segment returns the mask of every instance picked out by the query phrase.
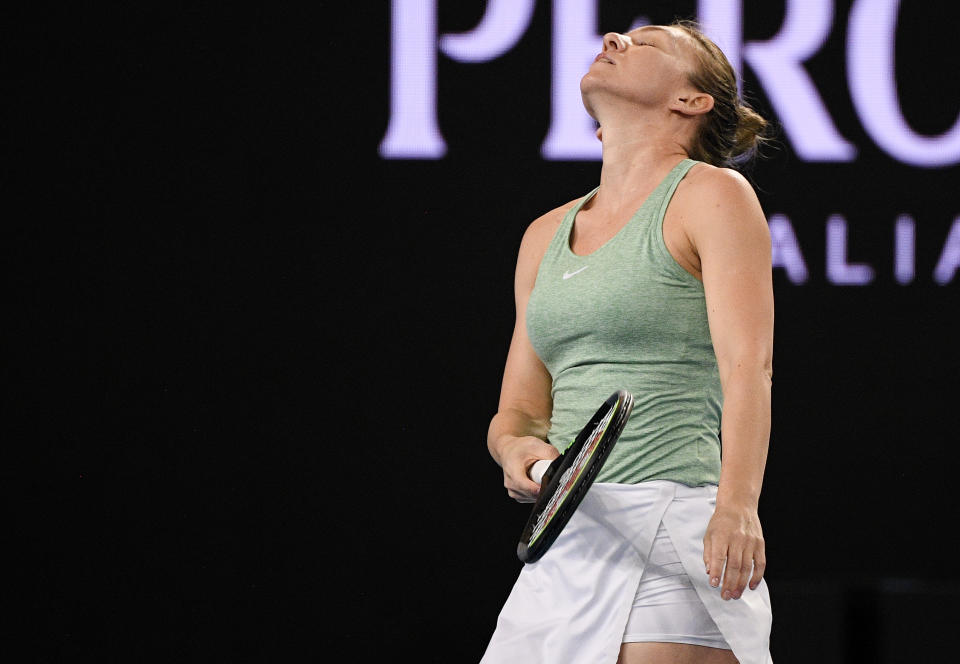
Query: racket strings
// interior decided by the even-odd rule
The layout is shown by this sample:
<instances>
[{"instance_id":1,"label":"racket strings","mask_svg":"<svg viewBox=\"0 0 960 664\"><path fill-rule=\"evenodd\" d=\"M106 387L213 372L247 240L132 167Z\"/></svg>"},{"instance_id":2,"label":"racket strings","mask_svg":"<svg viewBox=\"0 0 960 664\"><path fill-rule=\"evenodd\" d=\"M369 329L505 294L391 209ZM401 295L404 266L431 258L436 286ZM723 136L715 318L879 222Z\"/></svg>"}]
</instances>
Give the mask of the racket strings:
<instances>
[{"instance_id":1,"label":"racket strings","mask_svg":"<svg viewBox=\"0 0 960 664\"><path fill-rule=\"evenodd\" d=\"M582 446L574 460L559 478L558 487L538 517L531 533L530 540L531 544L539 537L566 497L570 494L570 490L578 478L586 460L592 455L618 409L614 406L605 414L593 429L586 443Z\"/></svg>"}]
</instances>

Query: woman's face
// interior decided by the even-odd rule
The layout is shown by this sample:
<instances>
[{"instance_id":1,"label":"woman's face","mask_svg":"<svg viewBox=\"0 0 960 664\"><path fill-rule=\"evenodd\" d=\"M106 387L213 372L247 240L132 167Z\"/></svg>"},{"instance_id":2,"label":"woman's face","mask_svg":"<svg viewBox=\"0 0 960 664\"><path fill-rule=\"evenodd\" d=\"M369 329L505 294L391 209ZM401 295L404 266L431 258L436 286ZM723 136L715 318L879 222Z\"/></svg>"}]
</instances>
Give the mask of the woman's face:
<instances>
[{"instance_id":1,"label":"woman's face","mask_svg":"<svg viewBox=\"0 0 960 664\"><path fill-rule=\"evenodd\" d=\"M601 91L643 105L657 105L679 96L690 90L688 75L696 65L693 42L683 30L667 26L645 26L624 34L608 33L603 36L602 49L581 81L581 89L588 112L597 120L595 105L602 98Z\"/></svg>"}]
</instances>

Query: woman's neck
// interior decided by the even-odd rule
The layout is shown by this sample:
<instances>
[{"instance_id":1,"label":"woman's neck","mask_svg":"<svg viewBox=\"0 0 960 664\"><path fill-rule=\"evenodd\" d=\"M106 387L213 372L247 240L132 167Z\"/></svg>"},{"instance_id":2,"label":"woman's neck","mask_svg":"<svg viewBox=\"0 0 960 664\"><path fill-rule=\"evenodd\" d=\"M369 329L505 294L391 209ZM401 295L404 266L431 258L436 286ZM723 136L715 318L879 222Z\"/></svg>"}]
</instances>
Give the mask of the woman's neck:
<instances>
[{"instance_id":1,"label":"woman's neck","mask_svg":"<svg viewBox=\"0 0 960 664\"><path fill-rule=\"evenodd\" d=\"M612 123L603 125L601 131L603 155L599 190L591 207L614 214L624 209L635 209L652 191L675 165L688 156L683 146L683 138L670 123L657 122L641 123L635 121L629 124L619 125Z\"/></svg>"}]
</instances>

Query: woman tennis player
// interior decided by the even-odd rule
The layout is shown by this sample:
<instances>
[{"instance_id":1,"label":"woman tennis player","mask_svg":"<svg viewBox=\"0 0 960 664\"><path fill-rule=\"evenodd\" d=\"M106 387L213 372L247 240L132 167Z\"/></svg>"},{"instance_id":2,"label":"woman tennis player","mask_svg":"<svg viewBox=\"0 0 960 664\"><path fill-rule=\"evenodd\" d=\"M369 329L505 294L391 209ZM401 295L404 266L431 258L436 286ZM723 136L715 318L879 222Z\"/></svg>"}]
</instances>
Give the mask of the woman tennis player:
<instances>
[{"instance_id":1,"label":"woman tennis player","mask_svg":"<svg viewBox=\"0 0 960 664\"><path fill-rule=\"evenodd\" d=\"M601 51L580 83L585 107L598 124L604 153L598 188L542 216L529 226L520 245L515 282L517 321L507 357L498 410L489 427L488 448L503 471L508 496L525 503L535 500L539 486L527 476L536 460L554 458L608 396L620 388L634 394L633 412L599 476L559 538L539 561L524 566L500 614L482 663L768 663L771 610L764 574L766 559L758 508L770 430L773 312L770 239L765 218L752 186L732 167L755 153L767 123L740 100L734 72L722 52L689 21L604 35Z\"/></svg>"}]
</instances>

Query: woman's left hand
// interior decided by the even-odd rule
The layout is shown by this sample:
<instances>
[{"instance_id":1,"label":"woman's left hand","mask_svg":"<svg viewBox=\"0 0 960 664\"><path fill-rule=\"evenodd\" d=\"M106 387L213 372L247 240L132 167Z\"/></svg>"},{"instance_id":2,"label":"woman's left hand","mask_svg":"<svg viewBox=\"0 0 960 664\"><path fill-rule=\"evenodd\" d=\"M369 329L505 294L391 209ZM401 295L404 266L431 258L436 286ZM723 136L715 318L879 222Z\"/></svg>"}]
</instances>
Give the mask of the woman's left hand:
<instances>
[{"instance_id":1,"label":"woman's left hand","mask_svg":"<svg viewBox=\"0 0 960 664\"><path fill-rule=\"evenodd\" d=\"M757 510L752 507L735 507L718 505L708 525L704 539L704 561L711 586L719 587L722 581L721 595L724 600L740 598L749 581L749 589L754 590L759 584L766 568L765 545Z\"/></svg>"}]
</instances>

